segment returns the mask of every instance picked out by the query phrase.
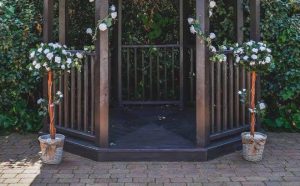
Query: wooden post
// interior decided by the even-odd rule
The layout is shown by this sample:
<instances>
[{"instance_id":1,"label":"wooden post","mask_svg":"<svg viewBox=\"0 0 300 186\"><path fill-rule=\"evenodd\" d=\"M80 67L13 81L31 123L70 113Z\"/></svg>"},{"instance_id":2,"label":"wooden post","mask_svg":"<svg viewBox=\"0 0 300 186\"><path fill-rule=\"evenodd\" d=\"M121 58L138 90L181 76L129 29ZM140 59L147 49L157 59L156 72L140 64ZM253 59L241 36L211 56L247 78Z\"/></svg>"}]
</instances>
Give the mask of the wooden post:
<instances>
[{"instance_id":1,"label":"wooden post","mask_svg":"<svg viewBox=\"0 0 300 186\"><path fill-rule=\"evenodd\" d=\"M204 41L197 37L196 42L196 131L197 145L200 147L204 147L208 145L209 141L210 124L209 117L210 104L209 103L209 73L208 54L207 47ZM200 22L202 30L207 33L209 29L208 12L208 0L196 0L196 15Z\"/></svg>"},{"instance_id":2,"label":"wooden post","mask_svg":"<svg viewBox=\"0 0 300 186\"><path fill-rule=\"evenodd\" d=\"M53 0L44 0L43 9L43 42L46 43L51 42L52 38L53 20ZM48 96L48 82L46 74L43 79L43 96L45 100ZM48 117L45 117L43 121L43 131L48 131Z\"/></svg>"},{"instance_id":3,"label":"wooden post","mask_svg":"<svg viewBox=\"0 0 300 186\"><path fill-rule=\"evenodd\" d=\"M260 0L251 0L250 3L250 38L255 41L259 41L260 39ZM256 100L258 100L258 102L261 98L261 92L260 77L261 76L257 75L256 84ZM256 123L256 128L259 129L260 127L260 122L259 118L257 118Z\"/></svg>"},{"instance_id":4,"label":"wooden post","mask_svg":"<svg viewBox=\"0 0 300 186\"><path fill-rule=\"evenodd\" d=\"M184 103L183 104L184 100L184 70L183 57L184 53L183 42L183 24L184 26L183 19L183 0L180 0L179 3L180 19L179 24L180 22L180 35L179 39L180 47L180 107L183 107Z\"/></svg>"},{"instance_id":5,"label":"wooden post","mask_svg":"<svg viewBox=\"0 0 300 186\"><path fill-rule=\"evenodd\" d=\"M95 118L96 142L99 146L103 148L107 148L109 144L108 143L108 138L109 116L109 76L108 72L109 68L108 59L109 55L108 54L109 51L108 46L109 43L108 30L99 32L96 42L96 53L95 74L95 104ZM109 7L108 0L96 0L95 7L96 5L95 11L96 9L95 15L96 21L103 18L107 16Z\"/></svg>"},{"instance_id":6,"label":"wooden post","mask_svg":"<svg viewBox=\"0 0 300 186\"><path fill-rule=\"evenodd\" d=\"M118 96L118 103L121 107L123 105L122 100L122 4L123 0L118 0L118 60L118 72L117 76L118 76L117 80L118 82L118 90L117 88Z\"/></svg>"}]
</instances>

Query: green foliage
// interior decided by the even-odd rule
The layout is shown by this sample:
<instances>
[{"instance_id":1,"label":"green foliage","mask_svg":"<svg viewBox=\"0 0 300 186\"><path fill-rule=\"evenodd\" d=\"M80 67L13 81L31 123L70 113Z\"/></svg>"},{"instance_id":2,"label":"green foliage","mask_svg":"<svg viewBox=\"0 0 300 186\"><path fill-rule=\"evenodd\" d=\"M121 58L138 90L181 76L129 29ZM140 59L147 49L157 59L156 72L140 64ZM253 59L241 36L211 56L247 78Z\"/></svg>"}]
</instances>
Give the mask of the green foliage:
<instances>
[{"instance_id":1,"label":"green foliage","mask_svg":"<svg viewBox=\"0 0 300 186\"><path fill-rule=\"evenodd\" d=\"M272 128L284 128L290 130L300 130L300 15L299 17L300 9L300 1L294 0L284 0L280 1L264 0L262 2L263 9L262 30L263 39L267 41L272 49L274 64L270 70L270 73L262 78L263 97L268 105L267 119L264 120L265 126Z\"/></svg>"},{"instance_id":2,"label":"green foliage","mask_svg":"<svg viewBox=\"0 0 300 186\"><path fill-rule=\"evenodd\" d=\"M31 91L37 88L37 81L31 78L30 74L27 69L29 49L31 47L40 39L41 27L37 21L40 17L36 10L35 2L31 0L20 0L16 1L2 0L0 7L0 86L0 130L35 131L40 127L40 121L36 111L32 109L34 106L33 98L35 94Z\"/></svg>"}]
</instances>

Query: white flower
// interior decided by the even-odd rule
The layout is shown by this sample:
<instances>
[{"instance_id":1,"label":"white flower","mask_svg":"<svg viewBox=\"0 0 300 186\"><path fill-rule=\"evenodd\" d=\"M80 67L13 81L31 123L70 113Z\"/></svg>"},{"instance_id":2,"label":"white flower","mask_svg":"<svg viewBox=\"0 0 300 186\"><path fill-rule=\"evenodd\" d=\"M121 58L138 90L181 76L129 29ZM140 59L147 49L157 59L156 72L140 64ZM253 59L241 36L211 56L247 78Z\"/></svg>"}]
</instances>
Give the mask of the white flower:
<instances>
[{"instance_id":1,"label":"white flower","mask_svg":"<svg viewBox=\"0 0 300 186\"><path fill-rule=\"evenodd\" d=\"M94 2L94 0L89 0L90 3Z\"/></svg>"},{"instance_id":2,"label":"white flower","mask_svg":"<svg viewBox=\"0 0 300 186\"><path fill-rule=\"evenodd\" d=\"M61 91L57 91L56 95L60 97L61 99L63 96L63 95Z\"/></svg>"},{"instance_id":3,"label":"white flower","mask_svg":"<svg viewBox=\"0 0 300 186\"><path fill-rule=\"evenodd\" d=\"M61 57L57 57L59 56L55 57L54 61L57 63L61 63Z\"/></svg>"},{"instance_id":4,"label":"white flower","mask_svg":"<svg viewBox=\"0 0 300 186\"><path fill-rule=\"evenodd\" d=\"M210 18L213 14L213 13L210 9L209 11L209 16Z\"/></svg>"},{"instance_id":5,"label":"white flower","mask_svg":"<svg viewBox=\"0 0 300 186\"><path fill-rule=\"evenodd\" d=\"M37 63L35 66L36 69L40 69L41 67L40 63Z\"/></svg>"},{"instance_id":6,"label":"white flower","mask_svg":"<svg viewBox=\"0 0 300 186\"><path fill-rule=\"evenodd\" d=\"M248 46L252 46L253 45L253 41L250 41L246 43Z\"/></svg>"},{"instance_id":7,"label":"white flower","mask_svg":"<svg viewBox=\"0 0 300 186\"><path fill-rule=\"evenodd\" d=\"M210 1L209 6L210 8L214 8L216 6L216 2L214 1Z\"/></svg>"},{"instance_id":8,"label":"white flower","mask_svg":"<svg viewBox=\"0 0 300 186\"><path fill-rule=\"evenodd\" d=\"M49 71L52 69L48 67L47 68L46 66L46 70Z\"/></svg>"},{"instance_id":9,"label":"white flower","mask_svg":"<svg viewBox=\"0 0 300 186\"><path fill-rule=\"evenodd\" d=\"M244 56L243 59L244 60L246 61L250 58L248 56Z\"/></svg>"},{"instance_id":10,"label":"white flower","mask_svg":"<svg viewBox=\"0 0 300 186\"><path fill-rule=\"evenodd\" d=\"M115 5L111 5L110 9L113 13L114 11L115 13L116 9Z\"/></svg>"},{"instance_id":11,"label":"white flower","mask_svg":"<svg viewBox=\"0 0 300 186\"><path fill-rule=\"evenodd\" d=\"M45 100L42 98L41 98L37 100L37 104L40 104L44 102Z\"/></svg>"},{"instance_id":12,"label":"white flower","mask_svg":"<svg viewBox=\"0 0 300 186\"><path fill-rule=\"evenodd\" d=\"M259 48L261 51L265 51L266 49L266 48L262 46Z\"/></svg>"},{"instance_id":13,"label":"white flower","mask_svg":"<svg viewBox=\"0 0 300 186\"><path fill-rule=\"evenodd\" d=\"M99 26L99 30L102 31L103 31L107 30L108 26L107 28L107 24L103 23L102 22Z\"/></svg>"},{"instance_id":14,"label":"white flower","mask_svg":"<svg viewBox=\"0 0 300 186\"><path fill-rule=\"evenodd\" d=\"M30 65L29 69L31 72L33 70L31 66Z\"/></svg>"},{"instance_id":15,"label":"white flower","mask_svg":"<svg viewBox=\"0 0 300 186\"><path fill-rule=\"evenodd\" d=\"M64 70L65 69L65 65L63 65L65 64L61 65L61 69Z\"/></svg>"},{"instance_id":16,"label":"white flower","mask_svg":"<svg viewBox=\"0 0 300 186\"><path fill-rule=\"evenodd\" d=\"M223 50L227 50L227 47L223 45L219 47L221 48L219 49Z\"/></svg>"},{"instance_id":17,"label":"white flower","mask_svg":"<svg viewBox=\"0 0 300 186\"><path fill-rule=\"evenodd\" d=\"M81 53L77 52L76 54L77 58L82 59L83 57L83 55Z\"/></svg>"},{"instance_id":18,"label":"white flower","mask_svg":"<svg viewBox=\"0 0 300 186\"><path fill-rule=\"evenodd\" d=\"M30 53L30 57L31 59L34 58L35 54L35 51L34 51Z\"/></svg>"},{"instance_id":19,"label":"white flower","mask_svg":"<svg viewBox=\"0 0 300 186\"><path fill-rule=\"evenodd\" d=\"M244 92L246 92L246 89L241 90Z\"/></svg>"},{"instance_id":20,"label":"white flower","mask_svg":"<svg viewBox=\"0 0 300 186\"><path fill-rule=\"evenodd\" d=\"M54 57L53 53L49 53L45 56L50 60L52 60L53 56Z\"/></svg>"},{"instance_id":21,"label":"white flower","mask_svg":"<svg viewBox=\"0 0 300 186\"><path fill-rule=\"evenodd\" d=\"M40 49L39 47L38 52L41 53L43 49L41 47Z\"/></svg>"},{"instance_id":22,"label":"white flower","mask_svg":"<svg viewBox=\"0 0 300 186\"><path fill-rule=\"evenodd\" d=\"M238 94L241 95L242 93L242 91L238 91Z\"/></svg>"},{"instance_id":23,"label":"white flower","mask_svg":"<svg viewBox=\"0 0 300 186\"><path fill-rule=\"evenodd\" d=\"M271 49L267 48L267 52L270 53L271 53Z\"/></svg>"},{"instance_id":24,"label":"white flower","mask_svg":"<svg viewBox=\"0 0 300 186\"><path fill-rule=\"evenodd\" d=\"M86 33L91 35L93 32L91 28L87 28L86 31Z\"/></svg>"},{"instance_id":25,"label":"white flower","mask_svg":"<svg viewBox=\"0 0 300 186\"><path fill-rule=\"evenodd\" d=\"M188 18L188 23L191 25L194 21L194 19L192 18Z\"/></svg>"},{"instance_id":26,"label":"white flower","mask_svg":"<svg viewBox=\"0 0 300 186\"><path fill-rule=\"evenodd\" d=\"M217 36L213 33L210 33L209 38L211 39L215 39L216 37Z\"/></svg>"},{"instance_id":27,"label":"white flower","mask_svg":"<svg viewBox=\"0 0 300 186\"><path fill-rule=\"evenodd\" d=\"M72 59L71 58L67 58L67 61L65 61L69 64L73 63L72 62Z\"/></svg>"},{"instance_id":28,"label":"white flower","mask_svg":"<svg viewBox=\"0 0 300 186\"><path fill-rule=\"evenodd\" d=\"M32 64L32 65L36 65L38 63L34 60Z\"/></svg>"},{"instance_id":29,"label":"white flower","mask_svg":"<svg viewBox=\"0 0 300 186\"><path fill-rule=\"evenodd\" d=\"M260 104L259 102L259 108L260 110L264 110L266 107L265 103L261 102Z\"/></svg>"},{"instance_id":30,"label":"white flower","mask_svg":"<svg viewBox=\"0 0 300 186\"><path fill-rule=\"evenodd\" d=\"M213 46L209 46L210 51L214 53L216 52L216 48Z\"/></svg>"},{"instance_id":31,"label":"white flower","mask_svg":"<svg viewBox=\"0 0 300 186\"><path fill-rule=\"evenodd\" d=\"M194 26L193 25L190 27L190 31L192 34L196 34L196 31Z\"/></svg>"},{"instance_id":32,"label":"white flower","mask_svg":"<svg viewBox=\"0 0 300 186\"><path fill-rule=\"evenodd\" d=\"M112 19L116 19L117 17L117 12L112 12L111 15Z\"/></svg>"},{"instance_id":33,"label":"white flower","mask_svg":"<svg viewBox=\"0 0 300 186\"><path fill-rule=\"evenodd\" d=\"M250 63L250 66L254 66L255 64L254 60L253 62L252 60Z\"/></svg>"},{"instance_id":34,"label":"white flower","mask_svg":"<svg viewBox=\"0 0 300 186\"><path fill-rule=\"evenodd\" d=\"M236 60L237 63L240 62L240 57L238 56L237 55Z\"/></svg>"},{"instance_id":35,"label":"white flower","mask_svg":"<svg viewBox=\"0 0 300 186\"><path fill-rule=\"evenodd\" d=\"M266 64L267 63L270 63L271 61L271 59L268 55L265 59Z\"/></svg>"},{"instance_id":36,"label":"white flower","mask_svg":"<svg viewBox=\"0 0 300 186\"><path fill-rule=\"evenodd\" d=\"M47 54L51 51L49 49L45 49L44 52L44 54Z\"/></svg>"},{"instance_id":37,"label":"white flower","mask_svg":"<svg viewBox=\"0 0 300 186\"><path fill-rule=\"evenodd\" d=\"M67 54L66 50L62 50L62 54L67 55Z\"/></svg>"},{"instance_id":38,"label":"white flower","mask_svg":"<svg viewBox=\"0 0 300 186\"><path fill-rule=\"evenodd\" d=\"M257 53L258 51L258 49L254 48L253 47L252 52Z\"/></svg>"},{"instance_id":39,"label":"white flower","mask_svg":"<svg viewBox=\"0 0 300 186\"><path fill-rule=\"evenodd\" d=\"M257 55L253 54L252 56L251 54L251 58L254 60L256 60L258 58Z\"/></svg>"}]
</instances>

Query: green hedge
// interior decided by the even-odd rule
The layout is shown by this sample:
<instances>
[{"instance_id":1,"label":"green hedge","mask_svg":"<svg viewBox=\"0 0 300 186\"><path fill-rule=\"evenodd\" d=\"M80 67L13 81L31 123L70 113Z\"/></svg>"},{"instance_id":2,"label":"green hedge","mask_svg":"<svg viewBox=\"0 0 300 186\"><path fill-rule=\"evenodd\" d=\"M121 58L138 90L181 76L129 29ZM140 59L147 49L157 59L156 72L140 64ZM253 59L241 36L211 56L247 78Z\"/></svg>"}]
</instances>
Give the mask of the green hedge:
<instances>
[{"instance_id":1,"label":"green hedge","mask_svg":"<svg viewBox=\"0 0 300 186\"><path fill-rule=\"evenodd\" d=\"M268 75L263 76L262 87L263 92L262 93L263 97L268 105L267 116L263 122L267 128L294 130L300 130L300 14L300 1L290 0L283 0L279 1L269 0L263 0L262 3L263 7L262 8L262 36L264 40L267 40L273 50L274 62L275 62Z\"/></svg>"},{"instance_id":2,"label":"green hedge","mask_svg":"<svg viewBox=\"0 0 300 186\"><path fill-rule=\"evenodd\" d=\"M40 41L41 36L40 29L38 22L41 19L37 10L36 2L28 0L18 0L14 1L8 0L1 0L0 5L0 82L0 131L37 131L40 127L40 119L37 114L37 112L33 105L35 105L35 95L34 91L38 85L38 81L32 79L26 67L29 62L28 57L29 49Z\"/></svg>"}]
</instances>

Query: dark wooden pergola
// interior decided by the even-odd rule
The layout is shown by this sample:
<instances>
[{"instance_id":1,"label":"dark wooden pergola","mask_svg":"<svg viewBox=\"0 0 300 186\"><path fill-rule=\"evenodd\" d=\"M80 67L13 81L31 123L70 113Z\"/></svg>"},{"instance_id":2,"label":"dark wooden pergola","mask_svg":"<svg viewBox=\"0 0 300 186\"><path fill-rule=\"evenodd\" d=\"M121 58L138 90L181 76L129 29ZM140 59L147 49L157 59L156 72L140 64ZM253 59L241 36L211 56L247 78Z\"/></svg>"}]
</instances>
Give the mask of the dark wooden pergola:
<instances>
[{"instance_id":1,"label":"dark wooden pergola","mask_svg":"<svg viewBox=\"0 0 300 186\"><path fill-rule=\"evenodd\" d=\"M235 150L241 146L240 133L249 129L249 116L246 108L239 103L238 89L250 87L250 76L244 70L234 66L230 51L226 52L229 60L224 64L214 64L209 61L209 52L204 42L196 37L195 54L195 82L196 86L195 93L196 121L196 144L195 148L175 149L120 149L110 148L109 139L110 76L109 36L107 30L99 33L96 43L96 49L95 53L87 55L83 69L80 73L72 71L70 75L66 73L59 81L57 88L67 90L70 83L70 91L64 91L64 102L59 106L55 120L59 132L67 136L65 150L99 161L130 160L207 160ZM250 39L258 41L260 37L260 0L250 0L250 15L251 19L250 30ZM44 19L43 42L52 42L53 14L53 0L44 0ZM60 44L66 44L67 30L67 0L59 0L59 40ZM209 0L196 0L196 15L200 20L202 29L208 34L209 30L208 7ZM242 0L235 0L236 21L235 21L237 42L243 42L244 36L242 28L244 24ZM95 20L103 19L108 13L109 0L95 0ZM184 24L183 9L184 0L180 0L180 39L179 46L181 68L183 63ZM119 62L122 45L121 40L122 35L118 34L118 56ZM122 15L121 5L123 0L119 0L118 14ZM120 15L118 27L120 33L122 17ZM182 106L183 95L181 91L179 102ZM185 83L180 78L180 88ZM118 94L119 101L122 100L120 90ZM43 86L46 94L47 86ZM181 70L181 74L185 73Z\"/></svg>"}]
</instances>

